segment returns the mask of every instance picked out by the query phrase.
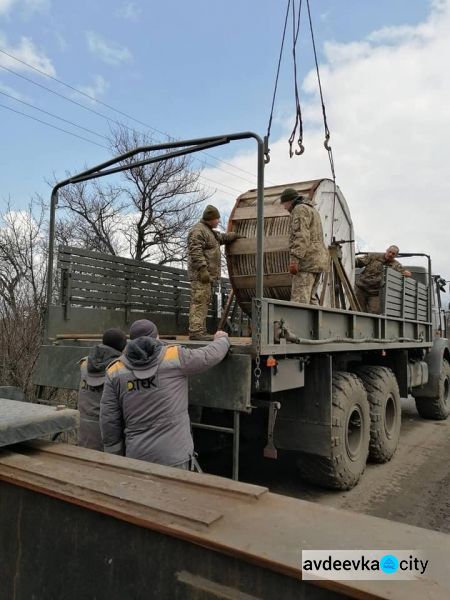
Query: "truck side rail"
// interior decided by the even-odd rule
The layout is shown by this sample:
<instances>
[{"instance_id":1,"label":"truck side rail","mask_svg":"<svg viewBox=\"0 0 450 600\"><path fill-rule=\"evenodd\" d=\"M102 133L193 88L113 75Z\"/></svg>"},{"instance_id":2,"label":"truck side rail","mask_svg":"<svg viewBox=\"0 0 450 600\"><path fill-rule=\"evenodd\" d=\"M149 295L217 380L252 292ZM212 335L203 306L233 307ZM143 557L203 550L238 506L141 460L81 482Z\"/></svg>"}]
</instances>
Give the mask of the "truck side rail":
<instances>
[{"instance_id":1,"label":"truck side rail","mask_svg":"<svg viewBox=\"0 0 450 600\"><path fill-rule=\"evenodd\" d=\"M394 317L423 322L429 321L429 294L427 286L410 277L405 277L400 273L390 268L385 268L384 277L384 283L381 293L381 312L388 317Z\"/></svg>"},{"instance_id":2,"label":"truck side rail","mask_svg":"<svg viewBox=\"0 0 450 600\"><path fill-rule=\"evenodd\" d=\"M377 350L401 348L431 348L433 341L432 322L422 319L418 320L317 306L297 304L292 302L268 299L253 299L252 312L255 325L253 332L253 346L261 356L270 356L337 352ZM284 338L276 339L277 324L282 324L290 333L289 339Z\"/></svg>"},{"instance_id":3,"label":"truck side rail","mask_svg":"<svg viewBox=\"0 0 450 600\"><path fill-rule=\"evenodd\" d=\"M163 334L186 333L190 299L190 284L186 270L178 268L125 258L68 246L59 247L58 257L59 279L59 300L49 309L47 328L49 340L61 335L79 334L83 333L100 334L108 327L127 327L135 318L149 318L155 321ZM229 281L222 277L220 299L215 293L209 311L209 319L214 320L220 317L221 310L231 290ZM234 306L229 314L237 316Z\"/></svg>"}]
</instances>

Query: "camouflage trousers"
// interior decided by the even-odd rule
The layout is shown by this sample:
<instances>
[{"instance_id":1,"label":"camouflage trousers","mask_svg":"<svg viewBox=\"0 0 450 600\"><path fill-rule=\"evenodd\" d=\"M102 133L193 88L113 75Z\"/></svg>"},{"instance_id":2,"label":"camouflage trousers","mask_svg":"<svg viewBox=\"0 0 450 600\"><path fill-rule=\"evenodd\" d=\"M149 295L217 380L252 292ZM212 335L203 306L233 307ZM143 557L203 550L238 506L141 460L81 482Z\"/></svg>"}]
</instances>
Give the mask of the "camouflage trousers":
<instances>
[{"instance_id":1,"label":"camouflage trousers","mask_svg":"<svg viewBox=\"0 0 450 600\"><path fill-rule=\"evenodd\" d=\"M361 308L361 311L369 313L380 314L381 310L380 301L380 294L371 295L365 289L355 286L355 294Z\"/></svg>"},{"instance_id":2,"label":"camouflage trousers","mask_svg":"<svg viewBox=\"0 0 450 600\"><path fill-rule=\"evenodd\" d=\"M316 294L320 281L321 273L305 272L300 272L292 276L291 301L299 303L318 305L319 301Z\"/></svg>"},{"instance_id":3,"label":"camouflage trousers","mask_svg":"<svg viewBox=\"0 0 450 600\"><path fill-rule=\"evenodd\" d=\"M203 335L207 333L206 324L207 315L212 293L212 283L202 283L198 281L191 281L191 299L189 313L189 335L196 334Z\"/></svg>"}]
</instances>

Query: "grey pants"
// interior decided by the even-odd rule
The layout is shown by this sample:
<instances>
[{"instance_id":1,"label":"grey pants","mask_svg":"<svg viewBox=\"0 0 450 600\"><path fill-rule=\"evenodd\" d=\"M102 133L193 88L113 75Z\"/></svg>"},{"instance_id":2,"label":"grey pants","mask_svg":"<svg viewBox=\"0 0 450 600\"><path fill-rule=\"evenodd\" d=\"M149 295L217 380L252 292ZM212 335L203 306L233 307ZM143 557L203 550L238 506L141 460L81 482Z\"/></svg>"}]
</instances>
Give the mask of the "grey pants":
<instances>
[{"instance_id":1,"label":"grey pants","mask_svg":"<svg viewBox=\"0 0 450 600\"><path fill-rule=\"evenodd\" d=\"M192 456L188 461L181 463L177 465L173 465L174 467L179 469L186 470L195 471L202 474L202 470L195 456Z\"/></svg>"},{"instance_id":2,"label":"grey pants","mask_svg":"<svg viewBox=\"0 0 450 600\"><path fill-rule=\"evenodd\" d=\"M189 459L187 462L181 463L177 465L173 465L175 469L176 468L184 470L190 470L190 465L191 461Z\"/></svg>"}]
</instances>

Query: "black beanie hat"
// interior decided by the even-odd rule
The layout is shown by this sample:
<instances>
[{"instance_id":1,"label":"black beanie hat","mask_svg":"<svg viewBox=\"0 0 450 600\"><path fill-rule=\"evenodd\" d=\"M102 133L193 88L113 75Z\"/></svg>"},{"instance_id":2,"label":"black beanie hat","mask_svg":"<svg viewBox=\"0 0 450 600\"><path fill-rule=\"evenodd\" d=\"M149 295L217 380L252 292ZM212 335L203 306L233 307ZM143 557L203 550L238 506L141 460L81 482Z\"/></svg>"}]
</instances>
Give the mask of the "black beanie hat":
<instances>
[{"instance_id":1,"label":"black beanie hat","mask_svg":"<svg viewBox=\"0 0 450 600\"><path fill-rule=\"evenodd\" d=\"M145 319L141 319L132 323L130 327L130 339L134 340L139 337L148 336L156 339L159 334L157 326L152 321Z\"/></svg>"},{"instance_id":2,"label":"black beanie hat","mask_svg":"<svg viewBox=\"0 0 450 600\"><path fill-rule=\"evenodd\" d=\"M283 203L291 201L296 199L299 198L299 194L295 189L291 188L286 188L282 193L280 197L280 202Z\"/></svg>"},{"instance_id":3,"label":"black beanie hat","mask_svg":"<svg viewBox=\"0 0 450 600\"><path fill-rule=\"evenodd\" d=\"M210 221L216 219L220 219L220 214L217 208L212 205L207 205L203 212L202 219L205 221Z\"/></svg>"},{"instance_id":4,"label":"black beanie hat","mask_svg":"<svg viewBox=\"0 0 450 600\"><path fill-rule=\"evenodd\" d=\"M103 345L105 345L122 352L126 345L127 341L126 335L120 329L112 328L105 331L103 335L102 341Z\"/></svg>"}]
</instances>

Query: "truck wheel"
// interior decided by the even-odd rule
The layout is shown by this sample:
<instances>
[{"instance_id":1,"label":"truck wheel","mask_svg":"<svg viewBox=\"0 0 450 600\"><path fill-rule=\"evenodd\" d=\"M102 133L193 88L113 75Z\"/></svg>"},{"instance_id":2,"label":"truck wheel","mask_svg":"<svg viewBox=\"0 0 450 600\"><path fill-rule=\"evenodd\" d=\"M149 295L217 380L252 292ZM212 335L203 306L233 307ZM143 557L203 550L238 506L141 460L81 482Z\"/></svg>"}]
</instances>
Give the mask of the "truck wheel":
<instances>
[{"instance_id":1,"label":"truck wheel","mask_svg":"<svg viewBox=\"0 0 450 600\"><path fill-rule=\"evenodd\" d=\"M368 454L370 434L370 413L368 400L363 384L355 374L344 372L338 372L333 375L332 388L332 401L330 453L329 458L316 455L303 455L299 462L300 471L303 477L318 485L329 488L343 490L350 489L355 486L364 471Z\"/></svg>"},{"instance_id":2,"label":"truck wheel","mask_svg":"<svg viewBox=\"0 0 450 600\"><path fill-rule=\"evenodd\" d=\"M450 367L449 362L444 358L439 380L439 396L435 398L419 397L415 398L416 407L419 414L422 418L437 420L446 420L450 412Z\"/></svg>"},{"instance_id":3,"label":"truck wheel","mask_svg":"<svg viewBox=\"0 0 450 600\"><path fill-rule=\"evenodd\" d=\"M399 441L401 422L401 405L399 389L395 375L389 368L377 366L362 366L356 370L356 374L360 377L366 390L370 408L370 418L371 422L370 429L369 459L377 463L384 463L389 461L395 452Z\"/></svg>"}]
</instances>

